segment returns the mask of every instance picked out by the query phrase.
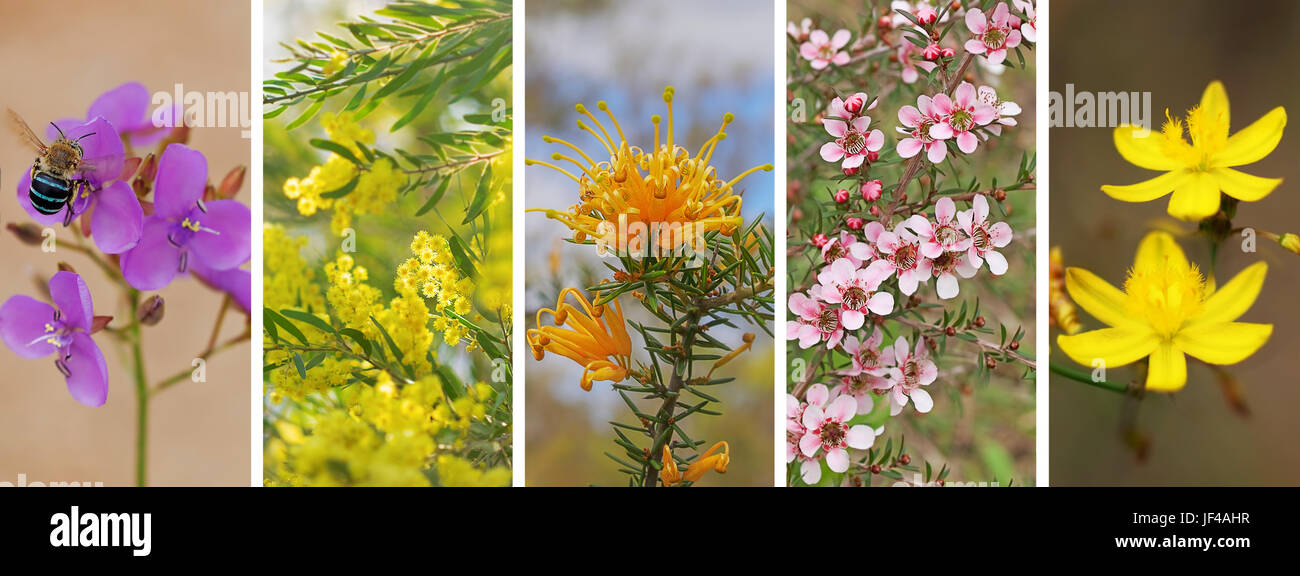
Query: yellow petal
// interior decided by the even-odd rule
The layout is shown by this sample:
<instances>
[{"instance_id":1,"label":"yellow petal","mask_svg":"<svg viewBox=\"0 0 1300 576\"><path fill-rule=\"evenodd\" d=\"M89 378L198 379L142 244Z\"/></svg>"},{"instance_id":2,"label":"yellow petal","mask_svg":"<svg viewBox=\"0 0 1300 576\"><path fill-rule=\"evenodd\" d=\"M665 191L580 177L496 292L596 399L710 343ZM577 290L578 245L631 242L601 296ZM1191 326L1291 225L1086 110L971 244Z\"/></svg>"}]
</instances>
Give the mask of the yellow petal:
<instances>
[{"instance_id":1,"label":"yellow petal","mask_svg":"<svg viewBox=\"0 0 1300 576\"><path fill-rule=\"evenodd\" d=\"M1203 94L1200 104L1201 109L1210 114L1210 118L1219 118L1225 132L1224 136L1226 136L1226 131L1230 123L1229 103L1225 88L1220 81L1216 80L1208 85Z\"/></svg>"},{"instance_id":2,"label":"yellow petal","mask_svg":"<svg viewBox=\"0 0 1300 576\"><path fill-rule=\"evenodd\" d=\"M1260 177L1245 173L1229 168L1219 168L1212 171L1219 181L1219 185L1222 191L1232 197L1244 201L1258 201L1272 192L1283 180L1279 178L1272 178Z\"/></svg>"},{"instance_id":3,"label":"yellow petal","mask_svg":"<svg viewBox=\"0 0 1300 576\"><path fill-rule=\"evenodd\" d=\"M1176 170L1183 165L1178 160L1169 158L1163 154L1156 132L1139 126L1125 125L1116 128L1113 135L1116 148L1124 159L1137 166L1151 170L1166 171Z\"/></svg>"},{"instance_id":4,"label":"yellow petal","mask_svg":"<svg viewBox=\"0 0 1300 576\"><path fill-rule=\"evenodd\" d=\"M1249 266L1211 294L1204 303L1201 315L1189 320L1188 327L1206 324L1218 324L1235 321L1251 307L1261 291L1267 272L1267 263L1261 261Z\"/></svg>"},{"instance_id":5,"label":"yellow petal","mask_svg":"<svg viewBox=\"0 0 1300 576\"><path fill-rule=\"evenodd\" d=\"M1183 184L1190 173L1184 170L1179 170L1166 173L1154 178L1135 184L1122 186L1110 185L1103 185L1101 188L1104 193L1118 200L1129 202L1144 202L1154 200L1170 193Z\"/></svg>"},{"instance_id":6,"label":"yellow petal","mask_svg":"<svg viewBox=\"0 0 1300 576\"><path fill-rule=\"evenodd\" d=\"M1153 350L1150 356L1146 386L1147 390L1162 392L1176 392L1185 386L1187 378L1185 355L1169 342L1163 342Z\"/></svg>"},{"instance_id":7,"label":"yellow petal","mask_svg":"<svg viewBox=\"0 0 1300 576\"><path fill-rule=\"evenodd\" d=\"M1184 328L1175 335L1174 342L1177 347L1187 354L1211 364L1234 364L1240 362L1257 352L1268 340L1272 332L1272 325L1265 324L1229 322L1202 324L1193 328Z\"/></svg>"},{"instance_id":8,"label":"yellow petal","mask_svg":"<svg viewBox=\"0 0 1300 576\"><path fill-rule=\"evenodd\" d=\"M1147 270L1156 269L1164 269L1169 259L1179 259L1185 262L1186 258L1182 250L1170 233L1162 231L1154 231L1147 234L1140 243L1135 259L1134 268Z\"/></svg>"},{"instance_id":9,"label":"yellow petal","mask_svg":"<svg viewBox=\"0 0 1300 576\"><path fill-rule=\"evenodd\" d=\"M1223 149L1214 156L1212 163L1214 167L1229 167L1253 163L1265 157L1275 149L1281 139L1287 118L1285 108L1277 107L1246 128L1229 137Z\"/></svg>"},{"instance_id":10,"label":"yellow petal","mask_svg":"<svg viewBox=\"0 0 1300 576\"><path fill-rule=\"evenodd\" d=\"M1074 361L1084 366L1097 367L1096 360L1102 360L1107 368L1127 365L1151 354L1159 342L1156 336L1149 330L1118 328L1108 328L1071 335L1059 335L1057 341L1059 347Z\"/></svg>"},{"instance_id":11,"label":"yellow petal","mask_svg":"<svg viewBox=\"0 0 1300 576\"><path fill-rule=\"evenodd\" d=\"M1219 183L1217 178L1206 172L1192 172L1189 177L1182 181L1171 197L1167 211L1171 216L1188 221L1198 221L1214 215L1219 209L1220 204Z\"/></svg>"},{"instance_id":12,"label":"yellow petal","mask_svg":"<svg viewBox=\"0 0 1300 576\"><path fill-rule=\"evenodd\" d=\"M1135 328L1142 326L1129 313L1126 303L1126 295L1120 290L1086 269L1070 267L1065 271L1066 287L1071 299L1091 315L1109 326Z\"/></svg>"}]
</instances>

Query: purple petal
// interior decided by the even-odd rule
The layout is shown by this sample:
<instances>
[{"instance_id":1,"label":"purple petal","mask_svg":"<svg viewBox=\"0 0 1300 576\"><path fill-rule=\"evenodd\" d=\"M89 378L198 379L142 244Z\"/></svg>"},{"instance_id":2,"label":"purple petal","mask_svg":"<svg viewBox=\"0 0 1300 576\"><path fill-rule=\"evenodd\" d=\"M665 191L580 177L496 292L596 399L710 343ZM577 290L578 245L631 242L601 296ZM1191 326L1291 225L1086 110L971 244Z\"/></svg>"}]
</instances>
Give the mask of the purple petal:
<instances>
[{"instance_id":1,"label":"purple petal","mask_svg":"<svg viewBox=\"0 0 1300 576\"><path fill-rule=\"evenodd\" d=\"M191 265L190 271L216 289L228 294L245 312L251 311L251 272L245 269L235 268L227 270L212 270L203 265L197 258Z\"/></svg>"},{"instance_id":2,"label":"purple petal","mask_svg":"<svg viewBox=\"0 0 1300 576\"><path fill-rule=\"evenodd\" d=\"M70 326L88 331L91 327L94 315L93 302L88 287L82 278L77 273L66 271L59 271L51 279L49 284L51 300L61 313L63 321Z\"/></svg>"},{"instance_id":3,"label":"purple petal","mask_svg":"<svg viewBox=\"0 0 1300 576\"><path fill-rule=\"evenodd\" d=\"M201 260L204 266L216 270L224 270L236 267L250 259L251 212L248 207L237 201L231 200L220 200L206 204L206 213L196 210L192 211L189 216L193 220L198 220L202 228L215 230L216 234L205 231L196 232L187 243L194 259Z\"/></svg>"},{"instance_id":4,"label":"purple petal","mask_svg":"<svg viewBox=\"0 0 1300 576\"><path fill-rule=\"evenodd\" d=\"M171 243L167 236L172 225L164 219L154 215L145 220L140 239L136 246L121 255L120 264L124 277L130 285L139 290L156 290L167 286L178 272L180 261L180 249Z\"/></svg>"},{"instance_id":5,"label":"purple petal","mask_svg":"<svg viewBox=\"0 0 1300 576\"><path fill-rule=\"evenodd\" d=\"M161 216L178 220L188 215L202 195L207 182L208 170L206 159L203 154L182 144L174 143L167 146L160 159L155 186L155 214Z\"/></svg>"},{"instance_id":6,"label":"purple petal","mask_svg":"<svg viewBox=\"0 0 1300 576\"><path fill-rule=\"evenodd\" d=\"M150 126L147 116L150 101L150 93L141 83L130 82L108 91L99 96L90 106L87 114L88 118L102 117L123 133Z\"/></svg>"},{"instance_id":7,"label":"purple petal","mask_svg":"<svg viewBox=\"0 0 1300 576\"><path fill-rule=\"evenodd\" d=\"M52 215L45 215L36 210L32 204L30 198L31 170L30 168L19 178L17 190L17 194L18 202L31 217L40 225L48 227L57 225L62 223L64 219L63 210Z\"/></svg>"},{"instance_id":8,"label":"purple petal","mask_svg":"<svg viewBox=\"0 0 1300 576\"><path fill-rule=\"evenodd\" d=\"M55 310L48 304L24 295L16 295L9 298L0 308L0 337L9 348L20 357L31 359L47 356L57 351L54 346L44 341L32 343L46 333L46 325L52 322Z\"/></svg>"},{"instance_id":9,"label":"purple petal","mask_svg":"<svg viewBox=\"0 0 1300 576\"><path fill-rule=\"evenodd\" d=\"M93 170L83 170L82 176L97 187L119 177L123 168L125 151L117 130L107 120L97 117L87 123L63 129L66 135L70 140L78 140L83 152L83 162L91 166Z\"/></svg>"},{"instance_id":10,"label":"purple petal","mask_svg":"<svg viewBox=\"0 0 1300 576\"><path fill-rule=\"evenodd\" d=\"M78 332L73 334L68 351L69 356L66 361L68 375L66 379L68 390L74 399L86 406L93 407L101 406L106 402L108 390L108 374L105 359L96 343L88 334Z\"/></svg>"},{"instance_id":11,"label":"purple petal","mask_svg":"<svg viewBox=\"0 0 1300 576\"><path fill-rule=\"evenodd\" d=\"M96 205L91 216L91 231L96 244L105 254L119 254L134 247L139 240L143 226L143 211L138 199L130 186L123 181L115 181L106 188L95 194L97 198Z\"/></svg>"}]
</instances>

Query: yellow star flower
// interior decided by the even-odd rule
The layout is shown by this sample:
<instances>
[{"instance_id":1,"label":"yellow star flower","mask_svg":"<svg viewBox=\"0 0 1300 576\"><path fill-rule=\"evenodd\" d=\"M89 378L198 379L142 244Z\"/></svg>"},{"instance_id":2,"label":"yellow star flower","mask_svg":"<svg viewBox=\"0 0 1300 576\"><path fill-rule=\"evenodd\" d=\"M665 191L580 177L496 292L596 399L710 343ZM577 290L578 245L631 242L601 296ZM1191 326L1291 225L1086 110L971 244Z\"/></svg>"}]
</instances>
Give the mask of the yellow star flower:
<instances>
[{"instance_id":1,"label":"yellow star flower","mask_svg":"<svg viewBox=\"0 0 1300 576\"><path fill-rule=\"evenodd\" d=\"M649 228L658 225L688 225L700 234L716 230L728 234L743 223L740 195L734 193L734 187L740 180L758 170L772 171L772 164L754 167L730 180L720 179L709 162L718 143L725 139L725 127L735 118L727 113L718 132L705 143L694 156L674 140L672 101L674 94L671 86L663 94L668 114L664 138L661 143L660 116L652 116L656 136L652 147L648 151L628 143L618 122L603 100L596 106L608 116L616 133L611 134L596 116L580 103L575 109L593 124L578 120L578 128L592 135L599 143L608 159L598 161L579 147L562 139L546 136L545 142L561 144L576 153L577 158L556 152L551 158L557 162L568 162L577 167L579 176L555 164L526 158L525 164L548 166L578 183L580 201L568 210L535 209L573 229L575 242L583 242L590 238L600 238L619 230L619 216L626 217L628 230L637 221ZM662 234L658 239L662 249L671 250L694 238L694 233Z\"/></svg>"},{"instance_id":2,"label":"yellow star flower","mask_svg":"<svg viewBox=\"0 0 1300 576\"><path fill-rule=\"evenodd\" d=\"M713 470L721 474L726 473L729 462L729 445L724 441L716 443L707 451L696 460L687 465L685 472L680 471L668 446L663 446L663 465L659 475L665 486L674 486L684 481L696 482L705 475L708 471ZM715 454L720 448L721 452Z\"/></svg>"},{"instance_id":3,"label":"yellow star flower","mask_svg":"<svg viewBox=\"0 0 1300 576\"><path fill-rule=\"evenodd\" d=\"M585 368L580 383L583 390L590 391L594 380L605 380L619 382L627 378L630 363L631 345L621 307L616 298L610 304L595 306L576 288L566 288L560 293L555 309L541 309L536 316L537 329L527 330L527 338L535 359L541 361L547 351L569 358ZM550 314L553 318L555 326L542 326L542 314ZM581 309L565 301L569 293L575 296Z\"/></svg>"},{"instance_id":4,"label":"yellow star flower","mask_svg":"<svg viewBox=\"0 0 1300 576\"><path fill-rule=\"evenodd\" d=\"M1068 356L1080 364L1091 366L1099 359L1107 368L1125 365L1150 357L1145 389L1162 392L1172 392L1183 388L1187 379L1185 354L1211 364L1227 365L1240 362L1258 351L1271 335L1273 325L1235 322L1251 307L1261 290L1267 270L1265 262L1254 263L1217 290L1209 286L1195 265L1190 263L1171 235L1164 232L1152 232L1143 239L1122 291L1085 269L1071 268L1066 269L1066 286L1070 295L1079 306L1110 327L1076 334L1058 336L1057 343Z\"/></svg>"},{"instance_id":5,"label":"yellow star flower","mask_svg":"<svg viewBox=\"0 0 1300 576\"><path fill-rule=\"evenodd\" d=\"M1257 201L1268 195L1281 183L1281 179L1259 177L1232 169L1261 160L1273 151L1281 139L1286 122L1286 110L1278 106L1243 130L1229 136L1229 104L1225 89L1220 82L1214 81L1206 88L1199 105L1187 112L1186 129L1190 143L1184 137L1184 122L1166 112L1167 120L1159 135L1138 126L1124 125L1114 131L1115 146L1125 160L1139 167L1166 172L1153 179L1127 186L1104 185L1101 190L1115 199L1128 202L1146 202L1173 193L1167 209L1170 215L1187 221L1197 221L1213 216L1220 208L1220 191L1240 201Z\"/></svg>"}]
</instances>

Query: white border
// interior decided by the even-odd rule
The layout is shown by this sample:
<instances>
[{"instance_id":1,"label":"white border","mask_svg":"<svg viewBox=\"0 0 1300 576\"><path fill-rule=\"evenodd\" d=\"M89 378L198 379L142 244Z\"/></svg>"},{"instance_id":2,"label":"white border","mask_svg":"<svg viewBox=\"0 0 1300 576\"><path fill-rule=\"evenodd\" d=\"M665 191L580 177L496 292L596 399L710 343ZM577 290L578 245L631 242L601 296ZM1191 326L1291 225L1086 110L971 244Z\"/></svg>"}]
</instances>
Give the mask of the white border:
<instances>
[{"instance_id":1,"label":"white border","mask_svg":"<svg viewBox=\"0 0 1300 576\"><path fill-rule=\"evenodd\" d=\"M524 167L525 87L525 0L514 0L512 18L513 33L512 44L512 90L511 105L513 109L512 190L512 244L512 395L512 487L525 487L526 434L525 419L525 329L526 325L525 290L525 211Z\"/></svg>"},{"instance_id":2,"label":"white border","mask_svg":"<svg viewBox=\"0 0 1300 576\"><path fill-rule=\"evenodd\" d=\"M1049 392L1050 368L1044 373L1044 364L1050 364L1050 344L1048 319L1050 315L1048 289L1050 240L1048 223L1049 219L1049 108L1049 42L1044 39L1050 39L1048 0L1039 0L1035 8L1039 40L1036 44L1036 128L1035 141L1037 158L1036 171L1036 260L1035 351L1037 368L1035 372L1036 402L1036 448L1035 452L1036 474L1035 485L1041 487L1049 486Z\"/></svg>"},{"instance_id":3,"label":"white border","mask_svg":"<svg viewBox=\"0 0 1300 576\"><path fill-rule=\"evenodd\" d=\"M250 98L256 106L251 123L250 170L248 176L250 188L250 206L253 224L251 231L251 283L250 340L250 486L263 486L263 377L262 373L263 343L263 265L263 128L261 103L263 98L261 89L263 53L263 0L250 0L251 43L250 58Z\"/></svg>"},{"instance_id":4,"label":"white border","mask_svg":"<svg viewBox=\"0 0 1300 576\"><path fill-rule=\"evenodd\" d=\"M787 235L787 162L786 49L785 42L787 14L786 0L774 0L774 83L775 113L774 132L775 143L774 176L774 239L775 273L773 298L774 324L774 359L773 386L774 408L773 443L774 456L773 481L775 487L786 487L785 432L786 389L789 370L787 359L785 316L787 268L787 253L785 246Z\"/></svg>"}]
</instances>

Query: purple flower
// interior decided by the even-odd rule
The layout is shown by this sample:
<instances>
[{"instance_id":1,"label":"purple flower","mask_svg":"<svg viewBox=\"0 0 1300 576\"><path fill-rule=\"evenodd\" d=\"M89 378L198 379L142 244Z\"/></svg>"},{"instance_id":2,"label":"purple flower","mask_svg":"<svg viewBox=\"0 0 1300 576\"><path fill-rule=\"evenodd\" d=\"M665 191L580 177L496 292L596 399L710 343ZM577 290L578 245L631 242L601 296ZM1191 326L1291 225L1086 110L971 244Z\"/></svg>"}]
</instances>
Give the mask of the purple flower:
<instances>
[{"instance_id":1,"label":"purple flower","mask_svg":"<svg viewBox=\"0 0 1300 576\"><path fill-rule=\"evenodd\" d=\"M207 268L200 259L189 262L190 272L207 285L218 291L228 294L237 305L246 313L251 312L251 271L240 268L234 268L226 270L212 270Z\"/></svg>"},{"instance_id":2,"label":"purple flower","mask_svg":"<svg viewBox=\"0 0 1300 576\"><path fill-rule=\"evenodd\" d=\"M169 126L174 113L171 109L161 107L150 114L151 95L141 83L130 82L101 94L90 106L86 115L87 120L102 117L113 125L121 135L128 137L133 146L150 146L158 142L170 132ZM69 126L80 124L83 120L73 119L64 119L55 123L66 131ZM154 117L158 115L161 126L155 126ZM50 134L51 139L58 134Z\"/></svg>"},{"instance_id":3,"label":"purple flower","mask_svg":"<svg viewBox=\"0 0 1300 576\"><path fill-rule=\"evenodd\" d=\"M122 255L120 264L125 279L138 290L158 290L168 285L177 274L186 272L191 261L205 270L224 271L236 268L250 258L251 213L249 208L235 200L220 200L204 203L202 198L207 182L207 163L203 154L184 145L175 143L167 146L160 158L155 186L154 213L145 220L140 240L136 246Z\"/></svg>"},{"instance_id":4,"label":"purple flower","mask_svg":"<svg viewBox=\"0 0 1300 576\"><path fill-rule=\"evenodd\" d=\"M78 216L90 212L89 230L101 251L108 254L119 254L135 246L141 234L144 215L138 199L128 184L118 180L123 170L125 154L121 140L113 125L102 117L97 117L87 123L69 124L62 126L65 135L72 140L80 139L84 162L91 167L80 174L87 182L87 186L78 190L72 204L73 213ZM43 215L32 206L29 194L31 175L30 168L19 180L17 190L18 201L31 217L43 226L53 226L65 221L67 208L53 215Z\"/></svg>"},{"instance_id":5,"label":"purple flower","mask_svg":"<svg viewBox=\"0 0 1300 576\"><path fill-rule=\"evenodd\" d=\"M85 282L75 273L61 270L50 279L49 286L53 306L24 295L11 296L0 308L0 337L15 354L28 359L36 359L57 353L55 364L65 377L68 389L74 399L87 406L96 407L106 403L108 388L108 376L106 362L99 348L90 335L95 321L91 296Z\"/></svg>"}]
</instances>

